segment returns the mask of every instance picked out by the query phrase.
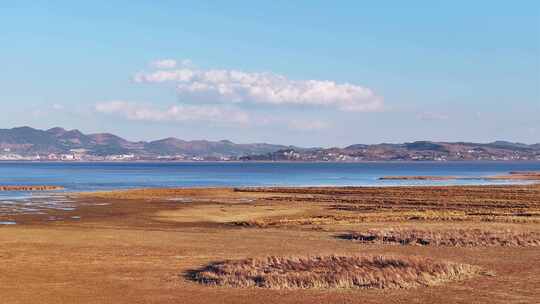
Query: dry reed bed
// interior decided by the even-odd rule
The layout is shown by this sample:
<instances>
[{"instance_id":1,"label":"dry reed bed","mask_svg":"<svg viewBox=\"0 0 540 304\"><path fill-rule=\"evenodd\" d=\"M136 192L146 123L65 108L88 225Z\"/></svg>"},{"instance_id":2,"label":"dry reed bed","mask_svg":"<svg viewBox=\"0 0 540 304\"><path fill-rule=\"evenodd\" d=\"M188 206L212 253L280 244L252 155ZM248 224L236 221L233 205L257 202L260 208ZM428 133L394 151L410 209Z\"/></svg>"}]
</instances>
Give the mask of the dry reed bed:
<instances>
[{"instance_id":1,"label":"dry reed bed","mask_svg":"<svg viewBox=\"0 0 540 304\"><path fill-rule=\"evenodd\" d=\"M354 187L312 188L259 188L235 189L236 192L252 193L281 194L273 198L266 198L284 201L288 198L283 195L288 195L289 199L299 202L311 203L316 202L372 205L378 206L385 205L394 205L416 207L438 207L449 208L456 207L463 208L469 206L474 208L479 207L506 206L510 204L514 207L540 207L540 185L513 185L511 186L448 186L426 187Z\"/></svg>"},{"instance_id":2,"label":"dry reed bed","mask_svg":"<svg viewBox=\"0 0 540 304\"><path fill-rule=\"evenodd\" d=\"M428 246L442 246L465 247L495 246L516 247L527 247L540 246L540 233L534 232L518 232L509 230L501 231L497 231L481 229L458 229L438 230L400 229L372 229L365 232L352 232L338 236L341 238L358 241L363 243L378 244L417 245Z\"/></svg>"},{"instance_id":3,"label":"dry reed bed","mask_svg":"<svg viewBox=\"0 0 540 304\"><path fill-rule=\"evenodd\" d=\"M428 210L424 211L397 211L377 212L352 214L348 215L344 214L333 214L306 216L275 218L266 218L243 221L235 221L230 223L230 225L249 228L289 228L311 226L323 226L341 224L354 224L380 222L487 222L510 223L540 223L540 217L538 214L526 215L515 215L488 213L484 213L468 214L464 212L456 211L440 211Z\"/></svg>"},{"instance_id":4,"label":"dry reed bed","mask_svg":"<svg viewBox=\"0 0 540 304\"><path fill-rule=\"evenodd\" d=\"M301 289L314 288L318 289L357 288L364 289L373 288L384 289L411 288L423 286L432 286L453 281L461 281L483 273L479 267L466 264L461 264L443 261L435 261L427 258L413 257L371 256L317 256L315 257L272 257L219 262L211 264L190 274L190 278L203 284L219 286L236 287L258 287L274 289Z\"/></svg>"},{"instance_id":5,"label":"dry reed bed","mask_svg":"<svg viewBox=\"0 0 540 304\"><path fill-rule=\"evenodd\" d=\"M369 222L408 221L463 221L486 222L529 223L540 223L540 185L507 185L503 186L455 186L421 187L351 187L319 188L262 188L234 189L238 192L247 192L264 193L268 195L264 200L269 202L292 203L296 205L312 205L326 209L324 213L305 215L298 217L275 218L244 222L234 224L250 227L286 227L312 225L331 225L339 223L350 224Z\"/></svg>"}]
</instances>

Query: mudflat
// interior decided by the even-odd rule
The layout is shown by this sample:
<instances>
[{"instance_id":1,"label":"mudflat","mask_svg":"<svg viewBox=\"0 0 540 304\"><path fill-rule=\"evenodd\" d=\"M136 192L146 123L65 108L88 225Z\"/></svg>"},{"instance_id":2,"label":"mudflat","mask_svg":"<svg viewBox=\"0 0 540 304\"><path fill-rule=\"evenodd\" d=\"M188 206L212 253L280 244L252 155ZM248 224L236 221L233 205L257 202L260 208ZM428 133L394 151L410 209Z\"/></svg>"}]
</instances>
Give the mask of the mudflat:
<instances>
[{"instance_id":1,"label":"mudflat","mask_svg":"<svg viewBox=\"0 0 540 304\"><path fill-rule=\"evenodd\" d=\"M0 303L536 303L540 295L540 185L494 186L278 188L146 189L70 195L78 208L74 210L52 210L46 214L0 215L0 221L12 221L18 224L0 226ZM412 259L416 261L433 260L433 264L472 265L476 274L435 284L413 283L411 288L378 288L376 283L360 289L355 282L327 282L332 276L323 271L324 261L330 260L340 267L350 267L339 262L350 256L376 257L361 261L388 260L396 267ZM245 273L262 260L264 267L287 267L288 275L310 280L309 271L316 271L326 282L313 287L295 279L294 284L261 284L250 276L250 285L229 276L224 281L231 284L220 285L218 280L199 280L213 274L201 270L243 267ZM383 279L393 281L385 269ZM373 263L362 269L372 269ZM408 284L388 284L400 287ZM230 264L218 264L230 260Z\"/></svg>"}]
</instances>

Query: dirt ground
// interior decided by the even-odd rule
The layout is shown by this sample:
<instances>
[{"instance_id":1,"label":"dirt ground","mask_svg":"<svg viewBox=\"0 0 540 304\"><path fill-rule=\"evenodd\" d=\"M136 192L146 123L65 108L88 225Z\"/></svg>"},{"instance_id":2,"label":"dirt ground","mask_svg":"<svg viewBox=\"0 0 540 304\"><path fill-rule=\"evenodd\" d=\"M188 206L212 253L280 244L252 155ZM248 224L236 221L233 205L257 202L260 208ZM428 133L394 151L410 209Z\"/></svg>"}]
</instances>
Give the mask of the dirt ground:
<instances>
[{"instance_id":1,"label":"dirt ground","mask_svg":"<svg viewBox=\"0 0 540 304\"><path fill-rule=\"evenodd\" d=\"M80 207L72 211L56 211L43 215L0 216L0 221L13 220L18 224L0 226L0 303L327 303L537 303L540 298L540 247L446 247L361 244L336 237L341 233L376 228L399 227L429 229L460 228L503 229L540 232L540 185L511 186L345 188L182 189L155 189L75 195ZM326 255L331 254L415 255L481 266L489 273L469 280L432 287L392 290L275 290L259 288L232 288L207 286L190 280L189 272L211 262L252 257Z\"/></svg>"}]
</instances>

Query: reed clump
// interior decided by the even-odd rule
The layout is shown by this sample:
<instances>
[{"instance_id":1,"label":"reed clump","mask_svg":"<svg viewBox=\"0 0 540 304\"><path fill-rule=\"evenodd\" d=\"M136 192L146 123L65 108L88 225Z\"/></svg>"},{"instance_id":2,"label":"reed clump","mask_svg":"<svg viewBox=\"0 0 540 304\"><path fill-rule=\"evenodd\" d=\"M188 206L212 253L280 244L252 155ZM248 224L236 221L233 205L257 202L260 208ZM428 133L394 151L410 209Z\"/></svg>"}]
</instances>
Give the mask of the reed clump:
<instances>
[{"instance_id":1,"label":"reed clump","mask_svg":"<svg viewBox=\"0 0 540 304\"><path fill-rule=\"evenodd\" d=\"M353 232L341 235L340 238L348 239L358 241L363 243L386 244L436 246L471 247L494 246L517 247L525 247L540 246L540 233L534 232L518 232L510 230L468 229L427 230L413 229L371 229L364 232Z\"/></svg>"},{"instance_id":2,"label":"reed clump","mask_svg":"<svg viewBox=\"0 0 540 304\"><path fill-rule=\"evenodd\" d=\"M238 287L242 288L253 287L276 289L307 289L312 288L321 289L352 288L367 289L371 288L384 289L411 288L423 286L432 286L447 282L463 280L481 274L480 268L466 264L461 264L418 257L370 256L333 256L293 257L278 257L274 256L256 259L252 258L242 260L218 262L209 265L192 273L191 278L203 284L219 286Z\"/></svg>"}]
</instances>

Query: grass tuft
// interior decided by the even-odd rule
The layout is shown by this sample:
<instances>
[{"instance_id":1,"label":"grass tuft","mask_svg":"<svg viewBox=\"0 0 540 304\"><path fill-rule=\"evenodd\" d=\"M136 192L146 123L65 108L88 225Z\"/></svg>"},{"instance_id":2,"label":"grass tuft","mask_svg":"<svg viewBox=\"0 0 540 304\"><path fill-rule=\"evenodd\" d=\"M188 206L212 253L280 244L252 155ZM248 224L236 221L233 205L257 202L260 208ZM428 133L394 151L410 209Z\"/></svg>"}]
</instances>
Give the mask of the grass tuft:
<instances>
[{"instance_id":1,"label":"grass tuft","mask_svg":"<svg viewBox=\"0 0 540 304\"><path fill-rule=\"evenodd\" d=\"M354 288L366 289L370 288L385 289L410 288L436 285L447 282L463 280L481 274L480 268L471 265L437 261L426 258L414 257L374 256L333 256L295 257L277 257L273 256L259 259L249 259L214 263L193 272L190 277L194 280L209 285L235 287L257 287L275 289L303 289L314 288L319 289Z\"/></svg>"}]
</instances>

